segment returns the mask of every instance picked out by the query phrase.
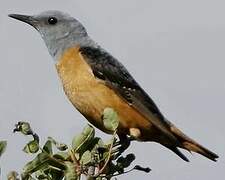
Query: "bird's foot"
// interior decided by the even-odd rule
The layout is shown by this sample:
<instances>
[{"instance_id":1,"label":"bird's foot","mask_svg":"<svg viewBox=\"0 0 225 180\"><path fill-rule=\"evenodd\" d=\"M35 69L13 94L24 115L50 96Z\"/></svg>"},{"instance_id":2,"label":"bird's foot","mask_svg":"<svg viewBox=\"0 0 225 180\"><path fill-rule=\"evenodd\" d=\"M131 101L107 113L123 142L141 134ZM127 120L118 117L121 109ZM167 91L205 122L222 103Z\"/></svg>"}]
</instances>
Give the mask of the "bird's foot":
<instances>
[{"instance_id":1,"label":"bird's foot","mask_svg":"<svg viewBox=\"0 0 225 180\"><path fill-rule=\"evenodd\" d=\"M124 138L123 136L122 138L120 137L119 136L120 140L114 143L112 153L114 155L113 159L117 159L127 148L128 150L129 145L130 146L132 140L133 142L134 138L130 137L125 136L127 137Z\"/></svg>"}]
</instances>

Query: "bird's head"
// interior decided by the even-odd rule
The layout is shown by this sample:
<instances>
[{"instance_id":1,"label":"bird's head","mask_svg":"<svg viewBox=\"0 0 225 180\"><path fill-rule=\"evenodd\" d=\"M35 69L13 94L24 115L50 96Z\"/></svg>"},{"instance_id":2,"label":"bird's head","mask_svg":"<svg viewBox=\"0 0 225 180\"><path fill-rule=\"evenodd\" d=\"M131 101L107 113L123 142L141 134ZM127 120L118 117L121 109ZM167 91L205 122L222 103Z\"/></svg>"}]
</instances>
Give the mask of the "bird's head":
<instances>
[{"instance_id":1,"label":"bird's head","mask_svg":"<svg viewBox=\"0 0 225 180\"><path fill-rule=\"evenodd\" d=\"M58 55L60 55L65 48L68 48L68 46L76 45L81 45L86 43L90 43L89 40L87 33L84 27L79 21L67 14L59 11L46 11L36 15L32 15L32 16L16 14L11 14L8 16L18 20L19 20L28 24L32 26L40 33L48 48L51 55L56 59Z\"/></svg>"}]
</instances>

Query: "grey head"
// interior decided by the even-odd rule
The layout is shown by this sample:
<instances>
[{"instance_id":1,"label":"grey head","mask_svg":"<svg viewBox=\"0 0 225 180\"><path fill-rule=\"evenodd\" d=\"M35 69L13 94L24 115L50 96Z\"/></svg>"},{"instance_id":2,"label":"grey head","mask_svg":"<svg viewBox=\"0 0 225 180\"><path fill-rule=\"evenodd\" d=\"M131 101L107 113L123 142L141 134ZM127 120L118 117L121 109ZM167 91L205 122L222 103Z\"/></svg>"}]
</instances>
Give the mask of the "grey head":
<instances>
[{"instance_id":1,"label":"grey head","mask_svg":"<svg viewBox=\"0 0 225 180\"><path fill-rule=\"evenodd\" d=\"M36 15L32 15L32 16L16 14L11 14L8 16L21 21L22 21L34 27L41 35L50 53L56 62L57 62L58 58L62 55L63 51L67 48L78 45L81 46L97 46L95 42L91 40L88 35L85 28L84 27L79 21L67 14L59 11L46 11Z\"/></svg>"}]
</instances>

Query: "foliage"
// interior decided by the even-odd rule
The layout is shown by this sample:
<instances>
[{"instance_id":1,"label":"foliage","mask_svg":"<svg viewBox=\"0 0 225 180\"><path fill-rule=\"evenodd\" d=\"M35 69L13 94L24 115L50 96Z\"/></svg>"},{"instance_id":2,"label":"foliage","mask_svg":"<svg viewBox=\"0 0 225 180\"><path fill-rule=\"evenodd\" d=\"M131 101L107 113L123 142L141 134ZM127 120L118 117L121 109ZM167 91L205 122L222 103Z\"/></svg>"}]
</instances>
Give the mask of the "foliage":
<instances>
[{"instance_id":1,"label":"foliage","mask_svg":"<svg viewBox=\"0 0 225 180\"><path fill-rule=\"evenodd\" d=\"M7 146L7 141L0 141L0 158L5 151ZM1 168L0 171L1 173Z\"/></svg>"},{"instance_id":2,"label":"foliage","mask_svg":"<svg viewBox=\"0 0 225 180\"><path fill-rule=\"evenodd\" d=\"M7 141L0 141L0 158L5 151L7 146Z\"/></svg>"},{"instance_id":3,"label":"foliage","mask_svg":"<svg viewBox=\"0 0 225 180\"><path fill-rule=\"evenodd\" d=\"M119 122L117 114L112 108L105 108L103 115L103 121L106 128L113 133L112 137L109 143L104 143L100 137L96 137L94 128L90 125L85 126L82 132L74 137L70 146L63 143L60 143L51 137L48 137L47 141L41 147L39 140L39 136L33 132L29 123L25 122L18 122L13 132L19 132L27 136L27 135L32 136L32 140L27 143L23 149L24 152L35 156L32 161L28 162L24 167L20 178L17 172L13 171L8 174L8 180L37 180L35 179L44 180L79 180L83 174L89 180L96 180L111 179L112 177L127 173L133 170L139 170L145 172L150 172L150 168L144 168L138 165L135 166L126 172L126 169L130 167L135 158L134 154L129 154L124 157L119 155L118 158L118 142L116 138L116 133ZM5 148L7 142L1 142L0 147L0 154Z\"/></svg>"}]
</instances>

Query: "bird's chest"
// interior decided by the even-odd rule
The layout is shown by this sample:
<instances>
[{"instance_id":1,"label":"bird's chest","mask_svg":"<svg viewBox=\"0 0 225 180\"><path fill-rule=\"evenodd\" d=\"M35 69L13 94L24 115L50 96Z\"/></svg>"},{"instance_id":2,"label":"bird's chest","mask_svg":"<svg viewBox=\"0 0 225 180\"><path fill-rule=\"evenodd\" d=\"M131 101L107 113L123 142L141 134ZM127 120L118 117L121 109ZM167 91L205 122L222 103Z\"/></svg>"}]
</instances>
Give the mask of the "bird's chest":
<instances>
[{"instance_id":1,"label":"bird's chest","mask_svg":"<svg viewBox=\"0 0 225 180\"><path fill-rule=\"evenodd\" d=\"M56 66L59 75L63 85L64 90L69 99L72 103L84 116L89 117L100 120L101 114L109 101L109 99L112 94L111 90L106 87L101 81L95 78L90 67L83 58L80 53L78 48L72 48L65 53L61 58Z\"/></svg>"}]
</instances>

